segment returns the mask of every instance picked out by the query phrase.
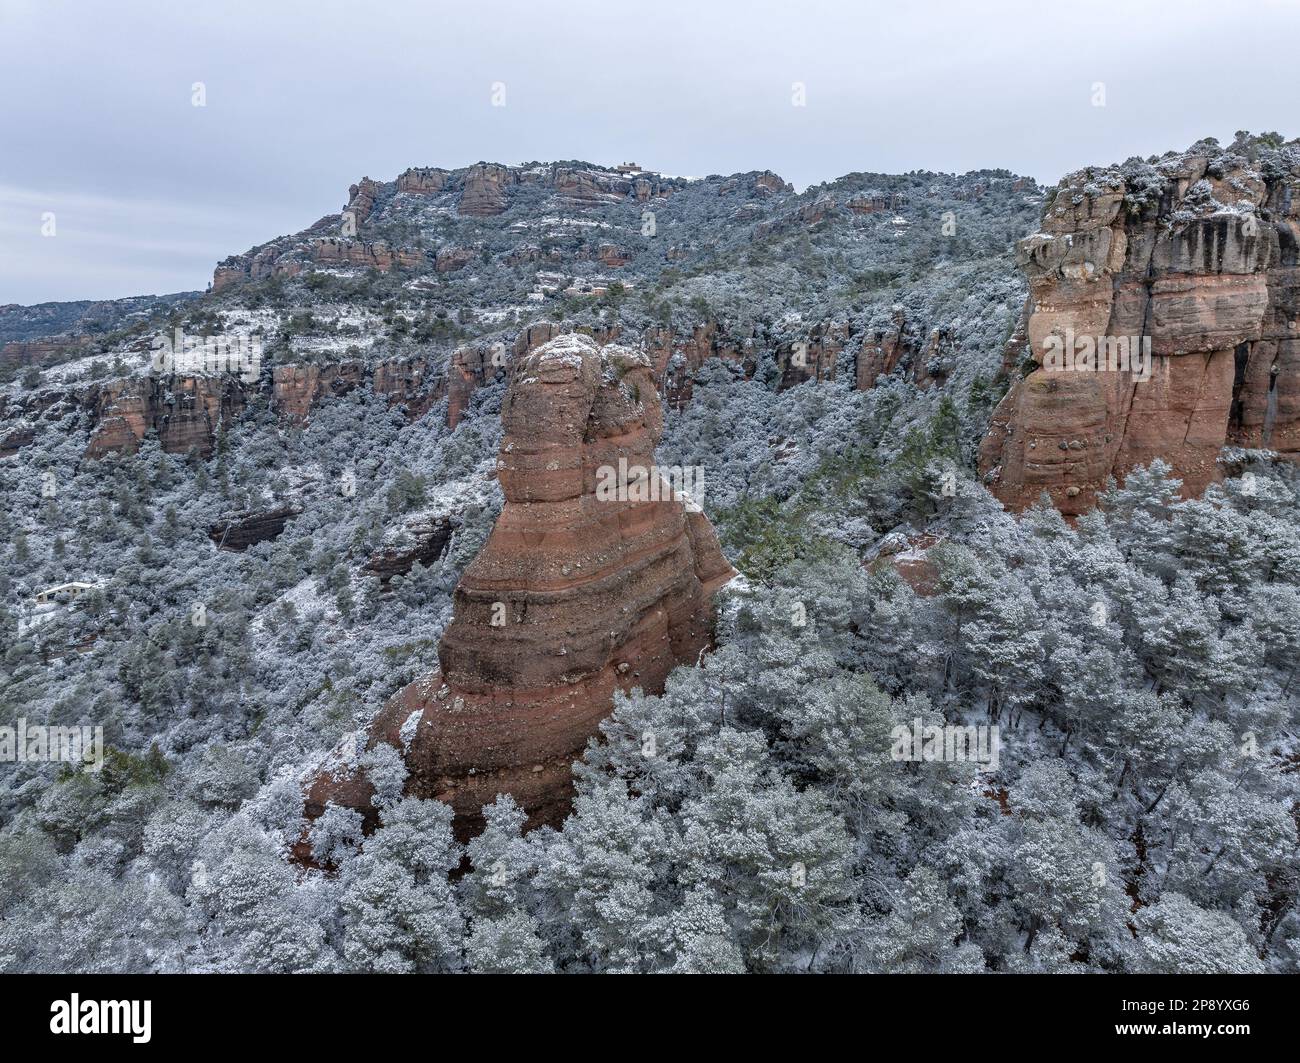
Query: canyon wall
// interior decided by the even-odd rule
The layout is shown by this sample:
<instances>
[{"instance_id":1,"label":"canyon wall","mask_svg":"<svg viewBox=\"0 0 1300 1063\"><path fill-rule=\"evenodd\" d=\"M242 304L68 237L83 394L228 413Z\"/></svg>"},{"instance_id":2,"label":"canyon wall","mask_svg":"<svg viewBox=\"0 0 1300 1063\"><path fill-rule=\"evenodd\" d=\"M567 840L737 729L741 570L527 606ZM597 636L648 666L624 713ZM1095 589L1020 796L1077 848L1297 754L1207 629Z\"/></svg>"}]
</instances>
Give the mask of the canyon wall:
<instances>
[{"instance_id":1,"label":"canyon wall","mask_svg":"<svg viewBox=\"0 0 1300 1063\"><path fill-rule=\"evenodd\" d=\"M1296 265L1300 220L1300 175L1281 153L1267 153L1260 163L1205 143L1180 156L1104 170L1090 169L1065 177L1046 207L1041 230L1018 244L1018 262L1029 278L1027 341L1036 368L1014 384L999 406L980 451L979 468L993 493L1015 510L1033 504L1043 492L1068 516L1087 511L1108 480L1162 457L1192 496L1220 477L1219 452L1226 446L1267 449L1290 461L1300 456L1300 274ZM1149 371L1134 360L1150 347ZM1115 369L1126 346L1129 370ZM1090 344L1098 352L1091 363L1084 357Z\"/></svg>"},{"instance_id":2,"label":"canyon wall","mask_svg":"<svg viewBox=\"0 0 1300 1063\"><path fill-rule=\"evenodd\" d=\"M899 311L890 329L856 336L843 321L811 325L804 341L783 340L754 324L742 330L712 319L681 331L654 325L637 338L648 354L654 384L669 408L681 409L691 400L694 374L712 358L735 365L746 378L754 376L762 350L771 350L780 375L777 386L780 390L808 381L833 380L839 355L852 340L858 342L856 386L864 390L900 368L921 387L931 384L936 360L951 354L947 330L917 333ZM220 420L241 415L251 392L261 386L231 374L201 376L140 375L24 395L0 407L0 460L36 440L37 425L78 408L86 410L92 430L87 456L100 457L112 452L133 452L150 432L157 435L165 452L186 453L192 445L204 458L211 454ZM273 409L290 423L305 423L319 402L344 396L365 384L414 422L445 396L448 400L447 423L452 429L460 422L476 391L488 383L504 381L513 362L558 336L578 331L603 344L619 339L619 327L586 328L546 320L521 328L511 343L483 341L454 349L443 372L434 354L389 358L369 365L361 360L291 363L271 367L269 383Z\"/></svg>"},{"instance_id":3,"label":"canyon wall","mask_svg":"<svg viewBox=\"0 0 1300 1063\"><path fill-rule=\"evenodd\" d=\"M79 355L91 344L91 337L57 335L29 341L12 341L0 347L0 370L53 363Z\"/></svg>"},{"instance_id":4,"label":"canyon wall","mask_svg":"<svg viewBox=\"0 0 1300 1063\"><path fill-rule=\"evenodd\" d=\"M571 798L570 768L611 708L614 690L637 687L660 693L672 667L694 663L711 642L711 595L734 575L705 516L666 490L658 500L604 497L596 491L600 468L651 468L662 427L662 411L649 359L641 353L570 332L514 358L502 411L504 434L497 468L506 502L488 541L454 592L454 616L438 647L441 670L398 693L370 726L369 744L386 742L403 753L409 769L406 793L442 800L454 807L458 832L467 837L482 827L481 808L502 792L514 795L534 825L561 822ZM305 810L315 818L329 801L360 809L371 827L377 822L370 784L351 764L329 763L308 787Z\"/></svg>"}]
</instances>

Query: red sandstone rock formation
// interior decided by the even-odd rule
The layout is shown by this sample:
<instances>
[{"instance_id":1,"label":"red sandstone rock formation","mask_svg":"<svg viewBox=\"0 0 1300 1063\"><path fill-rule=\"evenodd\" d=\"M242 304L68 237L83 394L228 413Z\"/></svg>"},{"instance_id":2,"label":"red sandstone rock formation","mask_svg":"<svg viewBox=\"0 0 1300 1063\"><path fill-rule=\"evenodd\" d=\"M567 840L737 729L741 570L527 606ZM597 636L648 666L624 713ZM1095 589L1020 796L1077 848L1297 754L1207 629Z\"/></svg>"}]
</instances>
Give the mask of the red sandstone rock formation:
<instances>
[{"instance_id":1,"label":"red sandstone rock formation","mask_svg":"<svg viewBox=\"0 0 1300 1063\"><path fill-rule=\"evenodd\" d=\"M23 447L30 445L37 437L38 425L48 425L79 409L92 409L98 395L98 387L82 393L72 390L43 388L36 392L0 395L0 459L11 456Z\"/></svg>"},{"instance_id":2,"label":"red sandstone rock formation","mask_svg":"<svg viewBox=\"0 0 1300 1063\"><path fill-rule=\"evenodd\" d=\"M272 397L277 410L291 421L304 422L315 404L328 395L340 396L358 386L363 379L364 367L355 361L346 363L287 365L274 367L272 373Z\"/></svg>"},{"instance_id":3,"label":"red sandstone rock formation","mask_svg":"<svg viewBox=\"0 0 1300 1063\"><path fill-rule=\"evenodd\" d=\"M360 182L349 187L349 200L344 213L350 213L358 226L370 216L375 200L382 189L382 184L364 176Z\"/></svg>"},{"instance_id":4,"label":"red sandstone rock formation","mask_svg":"<svg viewBox=\"0 0 1300 1063\"><path fill-rule=\"evenodd\" d=\"M327 266L341 265L362 268L373 268L383 272L389 272L395 268L414 269L426 264L428 258L423 251L416 249L391 248L382 240L371 243L334 237L316 239L308 247L309 258L315 263ZM296 263L296 268L290 268L291 260L278 262L275 271L288 274L300 271L301 265Z\"/></svg>"},{"instance_id":5,"label":"red sandstone rock formation","mask_svg":"<svg viewBox=\"0 0 1300 1063\"><path fill-rule=\"evenodd\" d=\"M441 671L400 691L372 724L368 743L387 742L404 753L408 767L407 793L446 801L454 808L462 837L480 829L482 807L507 791L528 811L530 825L560 822L569 806L571 765L610 710L615 689L661 691L672 667L695 662L710 641L711 595L734 575L705 517L677 501L617 501L597 497L597 470L602 467L652 466L663 419L649 359L624 347L598 345L587 336L568 333L515 360L502 412L505 433L497 469L506 500L491 536L456 588L453 619L439 646ZM307 790L306 813L315 818L329 801L361 809L373 827L370 784L347 766L334 764L318 775Z\"/></svg>"},{"instance_id":6,"label":"red sandstone rock formation","mask_svg":"<svg viewBox=\"0 0 1300 1063\"><path fill-rule=\"evenodd\" d=\"M211 455L218 425L223 419L230 420L242 412L246 401L243 382L232 374L218 376L164 377L145 376L111 381L92 389L86 397L95 426L87 450L87 457L100 457L112 451L134 452L148 433L155 432L164 452L185 454L192 446L205 458Z\"/></svg>"},{"instance_id":7,"label":"red sandstone rock formation","mask_svg":"<svg viewBox=\"0 0 1300 1063\"><path fill-rule=\"evenodd\" d=\"M141 376L109 380L66 391L43 390L11 403L0 395L0 459L12 454L35 439L35 422L52 420L80 407L87 412L92 427L87 453L88 457L101 457L111 452L134 452L147 435L155 433L164 451L184 454L193 446L203 457L211 456L219 424L242 415L252 385L232 373L194 376ZM358 361L275 366L271 375L271 397L276 412L290 422L304 423L318 403L330 397L339 397L368 382L375 394L384 398L390 407L399 407L409 421L419 420L446 392L446 384L426 356L382 360L369 369Z\"/></svg>"},{"instance_id":8,"label":"red sandstone rock formation","mask_svg":"<svg viewBox=\"0 0 1300 1063\"><path fill-rule=\"evenodd\" d=\"M445 393L445 382L436 380L429 359L422 357L410 358L395 358L382 361L375 365L372 376L372 388L375 394L383 396L390 407L400 406L409 421L419 420Z\"/></svg>"},{"instance_id":9,"label":"red sandstone rock formation","mask_svg":"<svg viewBox=\"0 0 1300 1063\"><path fill-rule=\"evenodd\" d=\"M895 308L890 328L864 336L858 354L856 366L856 389L868 390L875 386L878 376L892 373L906 350L906 321L902 308Z\"/></svg>"},{"instance_id":10,"label":"red sandstone rock formation","mask_svg":"<svg viewBox=\"0 0 1300 1063\"><path fill-rule=\"evenodd\" d=\"M272 398L277 411L289 420L301 423L307 420L314 406L325 398L342 396L363 384L368 376L374 393L385 398L390 406L401 406L409 420L418 420L442 395L442 386L435 380L427 359L419 357L413 359L397 358L378 362L369 373L363 364L354 361L322 364L294 364L274 367L272 373Z\"/></svg>"},{"instance_id":11,"label":"red sandstone rock formation","mask_svg":"<svg viewBox=\"0 0 1300 1063\"><path fill-rule=\"evenodd\" d=\"M89 336L52 336L30 341L11 341L0 348L0 370L63 361L84 351L93 342Z\"/></svg>"},{"instance_id":12,"label":"red sandstone rock formation","mask_svg":"<svg viewBox=\"0 0 1300 1063\"><path fill-rule=\"evenodd\" d=\"M948 327L933 327L923 336L906 318L901 308L896 308L890 325L885 329L867 333L862 338L857 357L855 386L859 390L870 390L881 375L890 375L901 366L910 372L910 379L921 388L927 388L945 378L950 370L954 354L954 338Z\"/></svg>"},{"instance_id":13,"label":"red sandstone rock formation","mask_svg":"<svg viewBox=\"0 0 1300 1063\"><path fill-rule=\"evenodd\" d=\"M397 191L406 193L424 195L433 195L442 191L446 184L448 171L437 168L410 168L397 177Z\"/></svg>"},{"instance_id":14,"label":"red sandstone rock formation","mask_svg":"<svg viewBox=\"0 0 1300 1063\"><path fill-rule=\"evenodd\" d=\"M506 349L504 344L478 344L459 348L453 352L448 372L448 402L447 423L449 428L455 428L459 423L475 391L487 383L504 375L506 367Z\"/></svg>"},{"instance_id":15,"label":"red sandstone rock formation","mask_svg":"<svg viewBox=\"0 0 1300 1063\"><path fill-rule=\"evenodd\" d=\"M462 269L474 259L476 253L473 248L453 247L445 247L438 250L435 257L435 270L439 273L453 272Z\"/></svg>"},{"instance_id":16,"label":"red sandstone rock formation","mask_svg":"<svg viewBox=\"0 0 1300 1063\"><path fill-rule=\"evenodd\" d=\"M894 532L884 538L877 548L875 556L866 562L867 569L874 573L892 567L895 572L919 597L931 597L938 588L940 569L938 563L930 556L932 549L943 540L930 533L913 534Z\"/></svg>"},{"instance_id":17,"label":"red sandstone rock formation","mask_svg":"<svg viewBox=\"0 0 1300 1063\"><path fill-rule=\"evenodd\" d=\"M134 452L149 433L156 434L164 451L184 454L193 446L203 457L211 456L219 423L239 417L246 406L251 385L232 373L194 376L139 376L109 380L66 391L45 390L10 401L0 395L0 459L33 442L37 421L48 422L76 409L86 410L92 428L86 456L99 458L111 452ZM446 384L426 356L382 360L369 369L360 362L274 366L271 376L271 395L275 411L290 422L305 423L316 405L327 398L341 396L366 383L392 407L400 407L409 421L419 420L445 393Z\"/></svg>"},{"instance_id":18,"label":"red sandstone rock formation","mask_svg":"<svg viewBox=\"0 0 1300 1063\"><path fill-rule=\"evenodd\" d=\"M845 205L850 212L856 215L865 215L895 211L903 207L906 203L906 196L902 193L890 193L870 194L864 193L855 195L848 200Z\"/></svg>"},{"instance_id":19,"label":"red sandstone rock formation","mask_svg":"<svg viewBox=\"0 0 1300 1063\"><path fill-rule=\"evenodd\" d=\"M782 371L781 390L792 387L809 380L816 381L831 380L835 379L837 358L849 337L849 325L845 323L817 323L810 331L808 339L797 341L783 347L778 356L778 364Z\"/></svg>"},{"instance_id":20,"label":"red sandstone rock formation","mask_svg":"<svg viewBox=\"0 0 1300 1063\"><path fill-rule=\"evenodd\" d=\"M563 206L576 209L585 209L619 202L630 196L643 203L653 198L663 198L671 193L675 181L653 173L624 173L596 167L582 168L555 164L544 179L560 198ZM523 180L536 179L525 170Z\"/></svg>"},{"instance_id":21,"label":"red sandstone rock formation","mask_svg":"<svg viewBox=\"0 0 1300 1063\"><path fill-rule=\"evenodd\" d=\"M538 322L521 329L510 348L502 342L475 344L459 348L453 352L448 372L448 427L455 428L460 421L474 393L481 387L494 380L504 380L510 364L558 336L575 331L574 325L555 322ZM575 330L591 336L599 344L608 344L617 338L619 329L614 326L607 328Z\"/></svg>"},{"instance_id":22,"label":"red sandstone rock formation","mask_svg":"<svg viewBox=\"0 0 1300 1063\"><path fill-rule=\"evenodd\" d=\"M565 205L581 209L619 202L631 190L632 182L624 178L608 175L593 170L558 167L554 170L552 181L554 189L563 199Z\"/></svg>"},{"instance_id":23,"label":"red sandstone rock formation","mask_svg":"<svg viewBox=\"0 0 1300 1063\"><path fill-rule=\"evenodd\" d=\"M294 277L314 265L373 268L385 273L397 269L417 269L427 264L427 255L417 248L390 248L384 240L369 242L352 238L355 230L371 216L377 199L386 186L367 177L349 187L347 204L341 213L323 217L302 234L273 241L240 255L231 255L214 268L212 290L216 292L238 283L259 281L274 276ZM431 191L440 172L407 170L397 181L398 190ZM350 216L353 226L346 226Z\"/></svg>"},{"instance_id":24,"label":"red sandstone rock formation","mask_svg":"<svg viewBox=\"0 0 1300 1063\"><path fill-rule=\"evenodd\" d=\"M477 216L490 216L504 212L509 202L509 187L518 181L517 173L509 167L496 164L480 163L470 168L464 178L458 209L462 215Z\"/></svg>"},{"instance_id":25,"label":"red sandstone rock formation","mask_svg":"<svg viewBox=\"0 0 1300 1063\"><path fill-rule=\"evenodd\" d=\"M646 330L641 339L649 357L657 386L666 406L679 410L691 399L694 375L709 359L720 359L740 367L744 375L751 378L757 367L759 347L768 342L753 325L741 330L710 320L681 333L659 325ZM501 345L478 344L455 351L449 371L448 424L455 427L475 390L501 375L507 363L559 335L575 330L572 324L539 321L523 329L503 358ZM923 387L932 382L927 366L950 352L951 339L947 329L932 330L928 341L913 340L900 313L888 339L880 335L866 340L858 360L858 388L870 388L879 374L892 372L903 355L910 355L914 379ZM836 359L850 339L850 327L846 322L819 322L810 328L807 341L780 344L776 359L782 374L780 389L795 386L807 380L820 381L835 379ZM601 344L618 339L618 327L584 330ZM880 357L881 344L886 342L888 355Z\"/></svg>"},{"instance_id":26,"label":"red sandstone rock formation","mask_svg":"<svg viewBox=\"0 0 1300 1063\"><path fill-rule=\"evenodd\" d=\"M675 409L680 409L690 400L693 390L693 375L709 359L718 358L741 366L746 377L752 376L757 364L756 335L753 328L735 333L724 329L715 321L708 321L693 327L689 334L680 334L664 327L652 327L646 331L645 342L665 403Z\"/></svg>"},{"instance_id":27,"label":"red sandstone rock formation","mask_svg":"<svg viewBox=\"0 0 1300 1063\"><path fill-rule=\"evenodd\" d=\"M1037 369L1013 386L997 410L980 454L980 468L994 493L1013 509L1028 506L1045 491L1062 511L1073 516L1089 508L1108 479L1160 457L1169 462L1191 496L1219 477L1218 454L1226 444L1270 449L1293 461L1300 457L1300 276L1296 263L1300 231L1300 169L1282 152L1270 152L1267 167L1249 163L1259 146L1237 145L1227 153L1205 142L1185 154L1122 169L1088 170L1066 177L1046 208L1042 230L1019 244L1019 260L1030 281L1028 340ZM1149 380L1131 372L1053 371L1054 357L1072 339L1102 337L1110 345L1125 337L1148 338L1153 356Z\"/></svg>"},{"instance_id":28,"label":"red sandstone rock formation","mask_svg":"<svg viewBox=\"0 0 1300 1063\"><path fill-rule=\"evenodd\" d=\"M626 265L631 259L630 253L625 249L614 244L605 243L600 245L597 250L595 259L608 268L620 268Z\"/></svg>"},{"instance_id":29,"label":"red sandstone rock formation","mask_svg":"<svg viewBox=\"0 0 1300 1063\"><path fill-rule=\"evenodd\" d=\"M719 196L732 195L741 192L763 198L778 193L793 193L793 186L771 171L764 171L740 175L723 182L719 187Z\"/></svg>"}]
</instances>

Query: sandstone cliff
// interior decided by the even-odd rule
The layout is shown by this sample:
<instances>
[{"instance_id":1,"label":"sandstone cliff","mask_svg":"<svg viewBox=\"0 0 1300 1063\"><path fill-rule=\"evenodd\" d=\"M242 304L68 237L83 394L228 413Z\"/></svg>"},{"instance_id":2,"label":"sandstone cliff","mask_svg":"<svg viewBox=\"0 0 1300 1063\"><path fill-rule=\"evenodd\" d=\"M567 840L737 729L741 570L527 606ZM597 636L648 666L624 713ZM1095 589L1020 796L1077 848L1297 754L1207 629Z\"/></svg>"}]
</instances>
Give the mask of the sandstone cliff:
<instances>
[{"instance_id":1,"label":"sandstone cliff","mask_svg":"<svg viewBox=\"0 0 1300 1063\"><path fill-rule=\"evenodd\" d=\"M995 495L1014 509L1032 504L1044 490L1067 515L1086 511L1109 478L1159 457L1169 462L1191 495L1219 477L1219 452L1226 445L1268 449L1294 461L1300 453L1300 273L1297 269L1300 205L1300 160L1295 152L1244 138L1225 151L1210 141L1152 164L1134 161L1117 168L1087 170L1065 177L1046 207L1041 231L1018 244L1018 262L1029 278L1028 341L1036 369L1014 384L998 408L980 454L980 469ZM1065 346L1081 353L1090 342L1105 358L1124 344L1151 352L1150 373L1056 367Z\"/></svg>"},{"instance_id":2,"label":"sandstone cliff","mask_svg":"<svg viewBox=\"0 0 1300 1063\"><path fill-rule=\"evenodd\" d=\"M237 376L226 374L218 376L161 377L143 376L111 381L91 388L84 398L94 426L87 450L87 457L101 457L110 452L134 452L149 433L156 433L163 451L184 454L192 447L203 457L210 457L214 446L217 428L223 419L229 422L243 411L246 401L245 385Z\"/></svg>"},{"instance_id":3,"label":"sandstone cliff","mask_svg":"<svg viewBox=\"0 0 1300 1063\"><path fill-rule=\"evenodd\" d=\"M465 573L454 595L454 616L439 645L441 671L400 691L372 724L368 743L387 742L404 753L409 770L407 793L444 800L456 810L458 831L468 836L481 826L481 807L507 791L527 810L531 825L561 821L570 799L570 767L610 710L615 689L661 691L672 667L695 662L710 643L711 594L734 575L706 518L676 499L652 501L607 499L597 495L598 468L652 467L663 415L649 361L642 353L567 333L515 360L501 414L505 431L497 467L506 502L486 545ZM308 787L306 813L317 817L328 801L360 808L373 826L370 784L347 764L329 765Z\"/></svg>"},{"instance_id":4,"label":"sandstone cliff","mask_svg":"<svg viewBox=\"0 0 1300 1063\"><path fill-rule=\"evenodd\" d=\"M59 335L28 341L12 341L0 347L0 371L14 367L39 366L63 360L81 353L91 344L90 336L65 336Z\"/></svg>"},{"instance_id":5,"label":"sandstone cliff","mask_svg":"<svg viewBox=\"0 0 1300 1063\"><path fill-rule=\"evenodd\" d=\"M219 423L239 418L257 386L231 373L193 376L149 375L110 380L79 390L42 393L10 413L0 404L0 422L50 419L75 406L87 410L92 429L86 455L99 458L111 452L134 452L149 433L156 434L164 451L184 454L193 446L203 458L212 454ZM367 384L392 407L400 408L408 420L419 420L446 392L446 383L425 357L386 359L369 367L358 361L282 365L271 368L270 394L274 411L288 422L303 424L321 401L343 395ZM27 445L34 439L31 430L14 435L10 447ZM0 442L0 459L13 451Z\"/></svg>"}]
</instances>

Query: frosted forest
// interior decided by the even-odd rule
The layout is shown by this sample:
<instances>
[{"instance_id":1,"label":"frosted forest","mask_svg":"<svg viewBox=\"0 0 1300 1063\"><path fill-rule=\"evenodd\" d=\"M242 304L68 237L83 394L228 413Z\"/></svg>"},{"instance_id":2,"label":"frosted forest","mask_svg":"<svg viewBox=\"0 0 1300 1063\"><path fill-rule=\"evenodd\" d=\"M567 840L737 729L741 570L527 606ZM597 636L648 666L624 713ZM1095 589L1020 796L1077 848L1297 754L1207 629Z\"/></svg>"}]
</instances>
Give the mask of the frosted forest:
<instances>
[{"instance_id":1,"label":"frosted forest","mask_svg":"<svg viewBox=\"0 0 1300 1063\"><path fill-rule=\"evenodd\" d=\"M0 406L0 721L11 737L0 767L0 970L11 972L1293 972L1300 970L1296 797L1300 648L1300 481L1282 446L1228 431L1206 482L1188 483L1179 450L1103 471L1075 513L1061 483L1011 506L979 456L1000 402L1038 373L1022 316L1035 263L1016 244L1075 232L1069 211L1111 201L1132 256L1142 232L1279 222L1292 208L1258 189L1300 186L1300 146L1248 133L1067 178L1056 190L1006 172L855 174L797 193L772 173L681 179L575 163L417 171L351 188L343 212L221 264L211 290L158 300L0 310L8 350ZM673 669L660 691L624 682L574 765L568 814L525 831L527 810L507 791L487 805L471 838L443 800L415 795L400 748L366 739L371 721L398 692L435 671L460 582L502 514L503 404L537 327L648 353L664 412L656 463L703 470L697 500L735 574L713 597L709 650ZM178 329L188 336L257 335L264 347L252 372L172 373L153 356ZM374 816L338 802L305 819L304 789L323 764L341 756L372 782ZM27 728L102 727L102 763L87 766L17 753ZM994 761L919 753L926 732L994 733ZM1295 243L1274 237L1274 258L1209 270L1251 276L1295 264ZM1173 204L1166 186L1196 166L1203 175ZM1271 427L1288 417L1286 369ZM41 601L42 591L75 584L72 600ZM1246 354L1236 396L1250 406ZM401 363L400 394L379 370Z\"/></svg>"}]
</instances>

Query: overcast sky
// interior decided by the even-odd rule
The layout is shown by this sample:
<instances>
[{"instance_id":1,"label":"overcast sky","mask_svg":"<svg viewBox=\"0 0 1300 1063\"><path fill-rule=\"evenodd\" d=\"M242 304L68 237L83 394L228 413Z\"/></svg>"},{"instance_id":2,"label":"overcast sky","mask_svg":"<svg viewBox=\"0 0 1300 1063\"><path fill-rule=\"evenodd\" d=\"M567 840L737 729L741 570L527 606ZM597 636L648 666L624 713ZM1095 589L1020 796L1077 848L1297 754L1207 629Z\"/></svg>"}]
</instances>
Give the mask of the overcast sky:
<instances>
[{"instance_id":1,"label":"overcast sky","mask_svg":"<svg viewBox=\"0 0 1300 1063\"><path fill-rule=\"evenodd\" d=\"M409 166L571 159L613 164L627 159L666 173L692 176L771 168L800 188L854 171L964 170L1000 166L1050 182L1083 165L1184 148L1204 135L1229 140L1238 128L1298 135L1300 84L1293 60L1300 22L1298 0L1054 3L1049 0L768 2L723 0L415 2L296 0L184 2L0 0L0 304L168 292L205 287L217 259L309 224L343 205L347 186L363 175L388 180ZM203 82L207 106L193 107L193 83ZM806 107L792 105L793 83L805 85ZM505 107L491 105L494 82L505 85ZM1105 106L1093 106L1097 82L1104 83ZM51 211L55 236L41 233Z\"/></svg>"}]
</instances>

